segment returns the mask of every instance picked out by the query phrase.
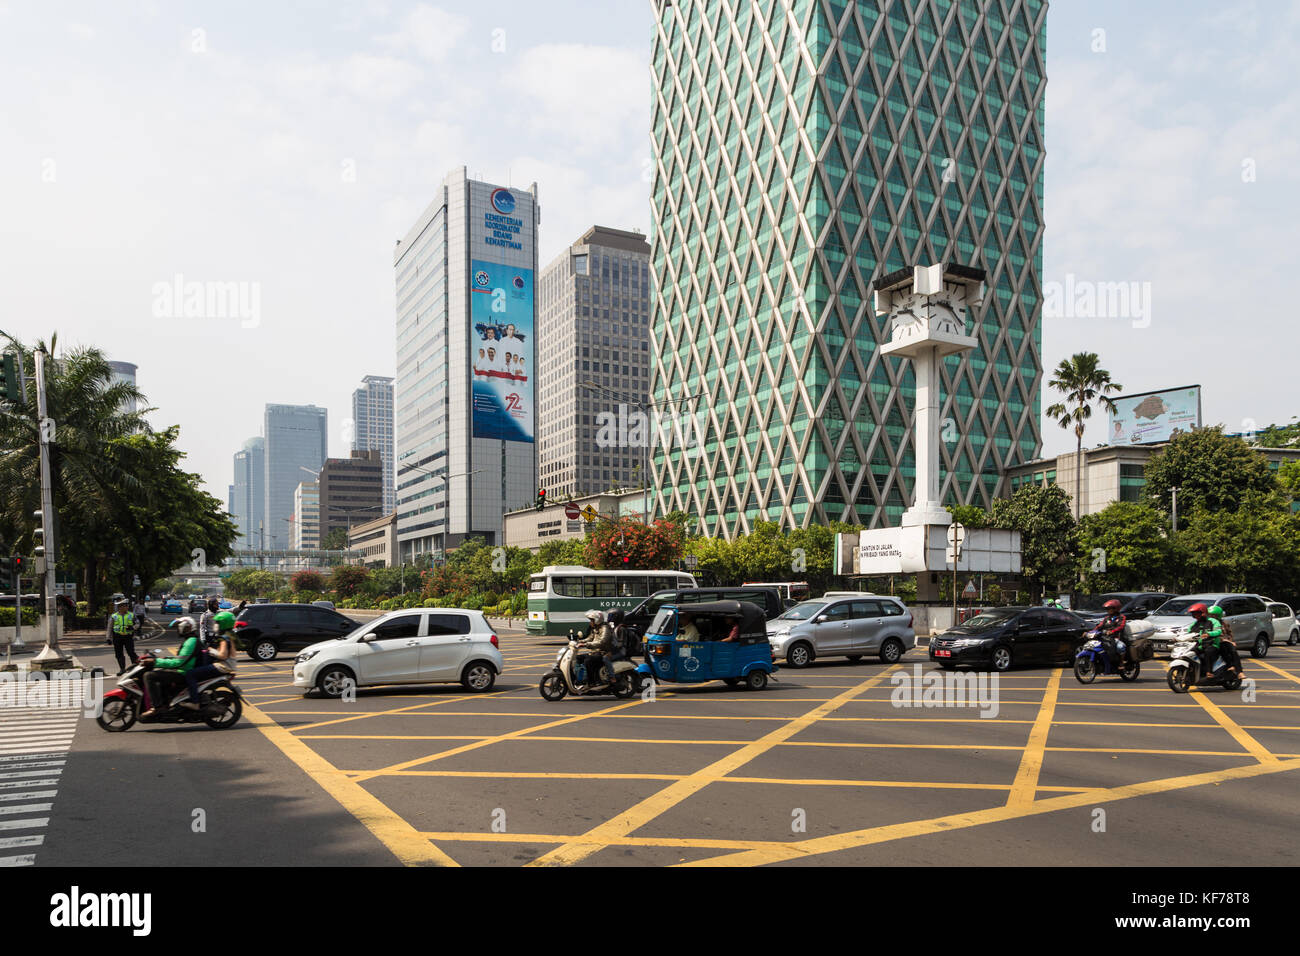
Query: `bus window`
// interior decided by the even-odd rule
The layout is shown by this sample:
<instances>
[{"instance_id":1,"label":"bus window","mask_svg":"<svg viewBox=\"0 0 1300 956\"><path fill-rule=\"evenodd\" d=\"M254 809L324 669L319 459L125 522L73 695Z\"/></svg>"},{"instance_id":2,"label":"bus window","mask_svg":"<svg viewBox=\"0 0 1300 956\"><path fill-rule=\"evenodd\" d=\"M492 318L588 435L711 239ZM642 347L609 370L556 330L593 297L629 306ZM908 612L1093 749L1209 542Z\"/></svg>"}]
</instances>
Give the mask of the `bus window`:
<instances>
[{"instance_id":1,"label":"bus window","mask_svg":"<svg viewBox=\"0 0 1300 956\"><path fill-rule=\"evenodd\" d=\"M619 583L616 577L599 577L584 579L588 586L594 588L594 593L590 593L586 596L606 598L619 596Z\"/></svg>"},{"instance_id":2,"label":"bus window","mask_svg":"<svg viewBox=\"0 0 1300 956\"><path fill-rule=\"evenodd\" d=\"M575 576L558 576L551 579L553 592L558 595L569 597L583 597L583 579Z\"/></svg>"},{"instance_id":3,"label":"bus window","mask_svg":"<svg viewBox=\"0 0 1300 956\"><path fill-rule=\"evenodd\" d=\"M530 592L546 592L546 579L541 577L530 580L529 588Z\"/></svg>"}]
</instances>

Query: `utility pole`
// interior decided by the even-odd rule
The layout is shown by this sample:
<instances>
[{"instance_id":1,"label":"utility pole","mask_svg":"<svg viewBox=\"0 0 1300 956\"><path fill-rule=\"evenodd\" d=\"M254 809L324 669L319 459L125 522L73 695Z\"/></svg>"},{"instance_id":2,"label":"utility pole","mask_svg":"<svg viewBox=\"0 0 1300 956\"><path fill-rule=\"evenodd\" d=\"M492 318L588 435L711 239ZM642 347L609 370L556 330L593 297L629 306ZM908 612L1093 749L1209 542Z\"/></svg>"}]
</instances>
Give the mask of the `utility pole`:
<instances>
[{"instance_id":1,"label":"utility pole","mask_svg":"<svg viewBox=\"0 0 1300 956\"><path fill-rule=\"evenodd\" d=\"M1172 532L1176 535L1178 528L1177 505L1177 493L1179 489L1176 487L1171 487L1172 513Z\"/></svg>"},{"instance_id":2,"label":"utility pole","mask_svg":"<svg viewBox=\"0 0 1300 956\"><path fill-rule=\"evenodd\" d=\"M56 588L56 548L49 444L53 430L53 422L48 418L45 371L46 352L42 348L34 353L38 410L39 460L41 483L41 510L39 514L42 532L45 567L45 645L33 660L44 666L69 663L60 650L58 640L58 612Z\"/></svg>"}]
</instances>

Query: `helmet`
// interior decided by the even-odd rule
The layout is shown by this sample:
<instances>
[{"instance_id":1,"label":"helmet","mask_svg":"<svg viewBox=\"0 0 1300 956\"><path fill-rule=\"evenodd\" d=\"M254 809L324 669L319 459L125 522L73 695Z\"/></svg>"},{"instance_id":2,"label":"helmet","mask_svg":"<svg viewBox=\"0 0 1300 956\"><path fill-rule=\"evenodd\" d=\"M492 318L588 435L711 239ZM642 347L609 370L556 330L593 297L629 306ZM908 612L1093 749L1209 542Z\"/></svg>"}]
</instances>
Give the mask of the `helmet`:
<instances>
[{"instance_id":1,"label":"helmet","mask_svg":"<svg viewBox=\"0 0 1300 956\"><path fill-rule=\"evenodd\" d=\"M599 625L604 623L605 617L603 612L593 609L586 612L586 618L594 625Z\"/></svg>"},{"instance_id":2,"label":"helmet","mask_svg":"<svg viewBox=\"0 0 1300 956\"><path fill-rule=\"evenodd\" d=\"M1216 604L1210 607L1207 613L1212 617L1221 620L1224 615L1224 611L1222 607Z\"/></svg>"},{"instance_id":3,"label":"helmet","mask_svg":"<svg viewBox=\"0 0 1300 956\"><path fill-rule=\"evenodd\" d=\"M1117 613L1121 610L1121 604L1117 599L1112 599L1105 602L1103 606L1105 610Z\"/></svg>"},{"instance_id":4,"label":"helmet","mask_svg":"<svg viewBox=\"0 0 1300 956\"><path fill-rule=\"evenodd\" d=\"M622 609L613 609L608 615L607 619L608 623L616 625L621 624L624 619L624 613Z\"/></svg>"},{"instance_id":5,"label":"helmet","mask_svg":"<svg viewBox=\"0 0 1300 956\"><path fill-rule=\"evenodd\" d=\"M235 617L230 611L223 611L214 616L213 621L219 632L225 632L233 629L235 622Z\"/></svg>"},{"instance_id":6,"label":"helmet","mask_svg":"<svg viewBox=\"0 0 1300 956\"><path fill-rule=\"evenodd\" d=\"M1202 603L1197 603L1188 608L1188 613L1194 618L1198 620L1204 620L1208 612L1207 606Z\"/></svg>"},{"instance_id":7,"label":"helmet","mask_svg":"<svg viewBox=\"0 0 1300 956\"><path fill-rule=\"evenodd\" d=\"M182 636L186 636L195 633L196 625L192 617L185 616L176 621L177 632Z\"/></svg>"},{"instance_id":8,"label":"helmet","mask_svg":"<svg viewBox=\"0 0 1300 956\"><path fill-rule=\"evenodd\" d=\"M220 606L220 601L215 597L211 597L207 602L207 607L209 611L215 612L219 610Z\"/></svg>"}]
</instances>

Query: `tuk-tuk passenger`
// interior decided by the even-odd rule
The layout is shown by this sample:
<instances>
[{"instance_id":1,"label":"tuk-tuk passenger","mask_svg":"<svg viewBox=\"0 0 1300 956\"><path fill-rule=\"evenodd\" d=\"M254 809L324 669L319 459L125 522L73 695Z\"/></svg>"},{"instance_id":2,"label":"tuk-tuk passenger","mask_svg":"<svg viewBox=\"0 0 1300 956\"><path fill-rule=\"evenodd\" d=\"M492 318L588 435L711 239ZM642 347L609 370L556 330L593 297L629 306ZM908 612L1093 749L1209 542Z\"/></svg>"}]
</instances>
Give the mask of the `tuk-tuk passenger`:
<instances>
[{"instance_id":1,"label":"tuk-tuk passenger","mask_svg":"<svg viewBox=\"0 0 1300 956\"><path fill-rule=\"evenodd\" d=\"M690 613L682 613L681 620L677 637L677 641L698 642L702 640L700 633L694 622L694 615Z\"/></svg>"},{"instance_id":2,"label":"tuk-tuk passenger","mask_svg":"<svg viewBox=\"0 0 1300 956\"><path fill-rule=\"evenodd\" d=\"M728 617L724 621L727 633L725 637L720 640L723 642L738 642L740 635L740 619Z\"/></svg>"}]
</instances>

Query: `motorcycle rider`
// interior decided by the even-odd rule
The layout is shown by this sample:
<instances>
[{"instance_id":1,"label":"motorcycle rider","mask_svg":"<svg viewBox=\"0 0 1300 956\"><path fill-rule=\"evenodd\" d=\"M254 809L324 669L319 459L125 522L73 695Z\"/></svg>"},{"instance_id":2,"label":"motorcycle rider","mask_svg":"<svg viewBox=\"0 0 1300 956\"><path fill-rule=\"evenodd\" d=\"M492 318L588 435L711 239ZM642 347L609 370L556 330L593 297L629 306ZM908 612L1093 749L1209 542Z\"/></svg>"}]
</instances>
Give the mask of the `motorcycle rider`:
<instances>
[{"instance_id":1,"label":"motorcycle rider","mask_svg":"<svg viewBox=\"0 0 1300 956\"><path fill-rule=\"evenodd\" d=\"M209 655L210 662L195 667L185 673L185 678L189 691L189 701L198 707L201 703L198 694L198 685L201 681L233 672L235 652L233 631L236 617L230 611L223 611L214 615L214 622L218 635L215 653Z\"/></svg>"},{"instance_id":2,"label":"motorcycle rider","mask_svg":"<svg viewBox=\"0 0 1300 956\"><path fill-rule=\"evenodd\" d=\"M207 601L207 609L200 619L199 625L201 636L209 647L215 647L220 639L220 634L214 622L215 617L220 613L220 599L213 597ZM237 616L247 605L247 600L243 600L232 613Z\"/></svg>"},{"instance_id":3,"label":"motorcycle rider","mask_svg":"<svg viewBox=\"0 0 1300 956\"><path fill-rule=\"evenodd\" d=\"M1122 638L1127 621L1126 616L1121 613L1121 603L1114 598L1105 602L1103 609L1107 612L1105 617L1096 625L1096 631L1107 654L1108 659L1112 668L1118 670L1120 666L1120 655L1118 641Z\"/></svg>"},{"instance_id":4,"label":"motorcycle rider","mask_svg":"<svg viewBox=\"0 0 1300 956\"><path fill-rule=\"evenodd\" d=\"M1210 615L1207 606L1201 602L1188 607L1188 612L1195 620L1188 628L1186 633L1196 641L1198 654L1200 654L1203 662L1204 675L1208 676L1212 671L1213 665L1220 653L1220 646L1224 631L1218 619Z\"/></svg>"},{"instance_id":5,"label":"motorcycle rider","mask_svg":"<svg viewBox=\"0 0 1300 956\"><path fill-rule=\"evenodd\" d=\"M153 667L145 675L145 683L149 692L151 708L140 716L143 718L150 717L167 708L166 702L170 691L166 687L202 663L205 656L204 644L191 617L183 617L176 622L178 633L184 640L177 657L156 659ZM180 706L196 710L199 705L195 700L181 701Z\"/></svg>"},{"instance_id":6,"label":"motorcycle rider","mask_svg":"<svg viewBox=\"0 0 1300 956\"><path fill-rule=\"evenodd\" d=\"M624 624L624 611L620 609L614 609L609 613L607 621L607 628L610 640L610 649L604 656L604 662L608 676L608 680L612 683L614 679L614 661L628 659L628 651L635 634L630 627Z\"/></svg>"},{"instance_id":7,"label":"motorcycle rider","mask_svg":"<svg viewBox=\"0 0 1300 956\"><path fill-rule=\"evenodd\" d=\"M1244 678L1241 668L1241 661L1228 623L1224 618L1224 612L1222 607L1216 604L1208 609L1208 615L1218 623L1223 632L1218 645L1220 654L1224 660L1225 664L1238 679Z\"/></svg>"},{"instance_id":8,"label":"motorcycle rider","mask_svg":"<svg viewBox=\"0 0 1300 956\"><path fill-rule=\"evenodd\" d=\"M589 622L589 629L579 647L589 652L582 659L586 672L587 680L585 686L590 686L600 683L600 671L606 654L610 648L612 640L610 630L605 624L605 615L600 611L592 609L585 614Z\"/></svg>"}]
</instances>

